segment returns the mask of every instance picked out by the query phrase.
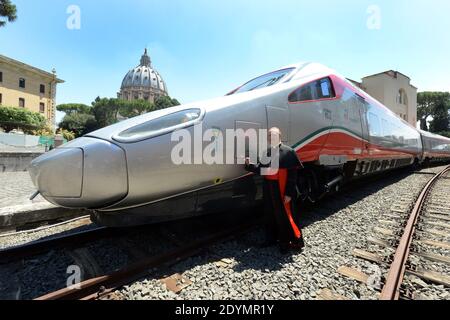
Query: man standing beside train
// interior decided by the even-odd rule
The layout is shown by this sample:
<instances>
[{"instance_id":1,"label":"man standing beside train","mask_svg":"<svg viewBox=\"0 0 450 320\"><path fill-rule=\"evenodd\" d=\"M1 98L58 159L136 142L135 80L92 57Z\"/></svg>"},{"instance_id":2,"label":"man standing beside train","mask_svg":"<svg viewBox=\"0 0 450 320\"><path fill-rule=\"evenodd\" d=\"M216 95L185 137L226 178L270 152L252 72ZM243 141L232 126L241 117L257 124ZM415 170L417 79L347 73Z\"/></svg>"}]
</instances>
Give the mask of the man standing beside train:
<instances>
[{"instance_id":1,"label":"man standing beside train","mask_svg":"<svg viewBox=\"0 0 450 320\"><path fill-rule=\"evenodd\" d=\"M302 165L295 151L281 142L281 129L273 127L268 131L268 141L270 145L266 155L272 160L267 164L262 164L260 160L257 164L251 164L247 157L245 164L246 170L259 175L264 175L263 193L264 203L264 213L266 221L266 240L265 245L269 246L279 241L280 245L280 252L287 253L289 249L300 250L304 247L304 243L303 236L294 216L297 212L295 199L297 196L297 171Z\"/></svg>"}]
</instances>

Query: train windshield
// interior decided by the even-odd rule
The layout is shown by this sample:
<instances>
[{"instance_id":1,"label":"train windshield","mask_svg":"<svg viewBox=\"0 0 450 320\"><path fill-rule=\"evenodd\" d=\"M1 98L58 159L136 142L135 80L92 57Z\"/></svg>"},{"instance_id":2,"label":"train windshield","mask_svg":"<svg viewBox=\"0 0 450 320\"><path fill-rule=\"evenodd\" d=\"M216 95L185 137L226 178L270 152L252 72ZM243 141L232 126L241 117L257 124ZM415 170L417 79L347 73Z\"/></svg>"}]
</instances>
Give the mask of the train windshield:
<instances>
[{"instance_id":1,"label":"train windshield","mask_svg":"<svg viewBox=\"0 0 450 320\"><path fill-rule=\"evenodd\" d=\"M121 132L115 138L116 140L126 142L133 142L163 134L188 126L199 120L202 114L201 110L197 108L193 109L188 109L172 113L146 122Z\"/></svg>"},{"instance_id":2,"label":"train windshield","mask_svg":"<svg viewBox=\"0 0 450 320\"><path fill-rule=\"evenodd\" d=\"M287 68L266 74L256 78L246 83L240 87L230 94L234 94L239 93L246 92L271 86L277 83L293 70L296 68Z\"/></svg>"}]
</instances>

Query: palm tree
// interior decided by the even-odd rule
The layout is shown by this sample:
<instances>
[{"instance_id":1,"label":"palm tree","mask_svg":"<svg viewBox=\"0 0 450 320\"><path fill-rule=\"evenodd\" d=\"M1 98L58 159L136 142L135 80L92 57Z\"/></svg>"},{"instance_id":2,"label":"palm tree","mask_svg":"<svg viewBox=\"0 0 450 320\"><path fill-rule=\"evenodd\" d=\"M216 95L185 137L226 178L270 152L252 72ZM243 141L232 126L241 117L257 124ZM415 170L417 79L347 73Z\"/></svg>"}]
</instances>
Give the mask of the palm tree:
<instances>
[{"instance_id":1,"label":"palm tree","mask_svg":"<svg viewBox=\"0 0 450 320\"><path fill-rule=\"evenodd\" d=\"M0 0L0 17L6 17L6 18L8 22L12 22L16 20L17 16L16 14L17 12L16 5L12 4L10 0ZM6 23L6 21L0 20L0 27L3 27Z\"/></svg>"}]
</instances>

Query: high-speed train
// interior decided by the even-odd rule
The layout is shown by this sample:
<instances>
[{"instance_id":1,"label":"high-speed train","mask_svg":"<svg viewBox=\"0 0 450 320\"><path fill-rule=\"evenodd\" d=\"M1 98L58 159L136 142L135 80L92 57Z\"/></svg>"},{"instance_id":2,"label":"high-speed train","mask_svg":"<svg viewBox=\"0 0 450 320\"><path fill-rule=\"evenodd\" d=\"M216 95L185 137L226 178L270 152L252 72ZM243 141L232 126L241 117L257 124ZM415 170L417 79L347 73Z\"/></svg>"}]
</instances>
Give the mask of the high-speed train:
<instances>
[{"instance_id":1,"label":"high-speed train","mask_svg":"<svg viewBox=\"0 0 450 320\"><path fill-rule=\"evenodd\" d=\"M104 128L77 139L39 157L31 163L29 170L33 182L43 197L52 203L63 207L91 209L93 222L109 226L125 226L157 222L254 205L262 199L261 178L245 172L243 164L205 164L194 152L191 156L194 164L175 164L170 157L177 142L172 140L172 133L184 128L194 135L195 128L212 129L225 135L226 129L266 129L277 126L281 129L283 142L295 148L303 166L299 171L299 198L314 200L348 180L369 174L436 160L450 160L450 139L416 130L384 106L331 69L316 63L297 63L263 75L253 79L224 96L215 99L187 104L145 114ZM205 141L203 147L211 143Z\"/></svg>"}]
</instances>

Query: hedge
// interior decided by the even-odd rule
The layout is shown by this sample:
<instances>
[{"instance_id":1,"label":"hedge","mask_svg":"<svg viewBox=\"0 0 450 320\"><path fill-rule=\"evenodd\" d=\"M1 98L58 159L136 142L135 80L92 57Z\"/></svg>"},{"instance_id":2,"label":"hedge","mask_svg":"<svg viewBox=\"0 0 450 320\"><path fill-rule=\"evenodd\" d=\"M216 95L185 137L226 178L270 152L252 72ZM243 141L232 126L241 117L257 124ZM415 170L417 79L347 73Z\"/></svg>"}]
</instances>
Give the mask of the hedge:
<instances>
[{"instance_id":1,"label":"hedge","mask_svg":"<svg viewBox=\"0 0 450 320\"><path fill-rule=\"evenodd\" d=\"M0 106L0 127L4 128L7 132L15 128L19 128L25 131L34 130L42 128L46 125L46 121L45 117L38 113L22 108L4 106Z\"/></svg>"}]
</instances>

